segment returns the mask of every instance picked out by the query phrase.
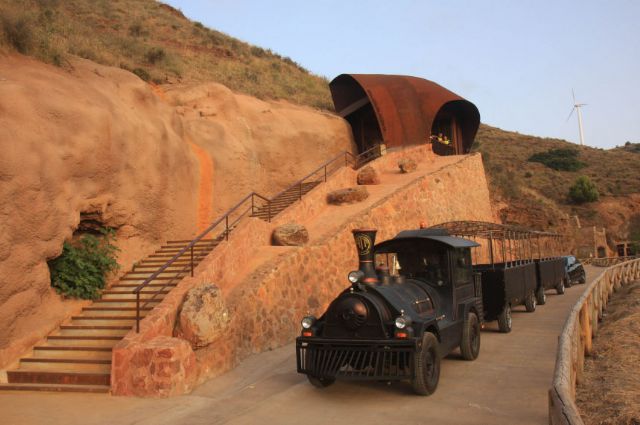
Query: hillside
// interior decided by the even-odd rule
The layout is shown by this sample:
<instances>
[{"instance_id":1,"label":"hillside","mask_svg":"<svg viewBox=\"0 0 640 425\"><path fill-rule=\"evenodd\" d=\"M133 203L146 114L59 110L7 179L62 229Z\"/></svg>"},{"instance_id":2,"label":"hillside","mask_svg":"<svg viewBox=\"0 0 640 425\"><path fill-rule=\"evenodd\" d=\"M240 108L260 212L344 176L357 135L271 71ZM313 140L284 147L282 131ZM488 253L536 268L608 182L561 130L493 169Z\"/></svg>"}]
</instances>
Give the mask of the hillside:
<instances>
[{"instance_id":1,"label":"hillside","mask_svg":"<svg viewBox=\"0 0 640 425\"><path fill-rule=\"evenodd\" d=\"M640 162L637 155L629 150L619 148L608 150L577 145L560 139L541 138L507 131L481 124L473 149L482 152L486 171L489 177L494 201L504 203L501 213L503 221L530 225L539 228L553 227L560 230L566 222L569 215L577 215L583 225L605 226L613 239L625 239L629 230L626 224L631 216L637 213L640 202ZM577 171L556 171L541 163L527 161L533 154L545 152L551 149L567 149L578 150L577 159L585 165ZM571 202L568 196L569 188L582 175L587 176L595 183L600 196L598 201L579 205Z\"/></svg>"},{"instance_id":2,"label":"hillside","mask_svg":"<svg viewBox=\"0 0 640 425\"><path fill-rule=\"evenodd\" d=\"M145 80L158 84L214 81L223 84L233 90L263 99L285 99L296 103L329 110L333 109L326 79L311 74L291 59L262 48L245 43L220 32L206 28L201 23L188 20L180 11L168 5L152 0L20 0L0 0L0 51L16 51L64 68L71 68L70 56L74 55L105 65L118 67L132 72Z\"/></svg>"}]
</instances>

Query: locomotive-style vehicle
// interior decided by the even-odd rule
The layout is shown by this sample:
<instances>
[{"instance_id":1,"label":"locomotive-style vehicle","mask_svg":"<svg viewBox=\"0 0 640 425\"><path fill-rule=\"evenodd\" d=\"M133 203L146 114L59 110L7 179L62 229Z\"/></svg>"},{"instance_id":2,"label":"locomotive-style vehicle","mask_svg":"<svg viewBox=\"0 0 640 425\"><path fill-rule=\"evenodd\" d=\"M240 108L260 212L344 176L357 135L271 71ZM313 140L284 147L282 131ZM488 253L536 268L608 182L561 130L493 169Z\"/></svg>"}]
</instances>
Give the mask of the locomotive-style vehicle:
<instances>
[{"instance_id":1,"label":"locomotive-style vehicle","mask_svg":"<svg viewBox=\"0 0 640 425\"><path fill-rule=\"evenodd\" d=\"M483 316L482 289L479 275L473 273L470 248L478 246L476 242L453 236L443 229L422 229L401 232L391 239L374 246L376 230L353 230L359 258L359 269L349 274L350 287L341 293L329 306L326 312L319 318L308 316L302 320L302 335L296 339L297 371L306 374L310 382L317 387L326 387L338 379L367 380L409 380L417 394L428 395L435 391L439 380L441 358L459 347L462 357L467 360L477 359L480 348L480 329Z\"/></svg>"}]
</instances>

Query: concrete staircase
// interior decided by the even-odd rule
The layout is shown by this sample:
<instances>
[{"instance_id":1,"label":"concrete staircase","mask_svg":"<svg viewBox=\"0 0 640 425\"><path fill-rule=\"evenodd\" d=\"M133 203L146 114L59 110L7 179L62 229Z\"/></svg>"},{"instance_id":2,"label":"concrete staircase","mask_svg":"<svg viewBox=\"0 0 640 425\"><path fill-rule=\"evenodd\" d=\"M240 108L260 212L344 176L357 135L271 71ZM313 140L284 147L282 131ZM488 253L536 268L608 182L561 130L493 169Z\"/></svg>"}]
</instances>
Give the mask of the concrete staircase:
<instances>
[{"instance_id":1,"label":"concrete staircase","mask_svg":"<svg viewBox=\"0 0 640 425\"><path fill-rule=\"evenodd\" d=\"M320 181L311 181L309 182L304 182L291 187L272 198L270 202L258 208L252 215L252 217L257 217L269 222L272 218L292 204L299 200L305 195L322 182Z\"/></svg>"},{"instance_id":2,"label":"concrete staircase","mask_svg":"<svg viewBox=\"0 0 640 425\"><path fill-rule=\"evenodd\" d=\"M0 390L63 391L80 392L108 392L110 387L111 361L112 347L120 340L135 326L136 316L136 299L133 290L160 267L179 252L183 246L191 241L171 241L136 265L113 286L103 292L101 298L82 310L81 314L74 316L32 349L30 354L20 359L16 368L6 371L7 383L0 385ZM141 305L148 301L147 305L141 309L142 318L158 304L181 279L189 273L192 254L188 251L161 274L141 292ZM196 244L194 251L194 265L198 264L220 242L217 240L202 240Z\"/></svg>"}]
</instances>

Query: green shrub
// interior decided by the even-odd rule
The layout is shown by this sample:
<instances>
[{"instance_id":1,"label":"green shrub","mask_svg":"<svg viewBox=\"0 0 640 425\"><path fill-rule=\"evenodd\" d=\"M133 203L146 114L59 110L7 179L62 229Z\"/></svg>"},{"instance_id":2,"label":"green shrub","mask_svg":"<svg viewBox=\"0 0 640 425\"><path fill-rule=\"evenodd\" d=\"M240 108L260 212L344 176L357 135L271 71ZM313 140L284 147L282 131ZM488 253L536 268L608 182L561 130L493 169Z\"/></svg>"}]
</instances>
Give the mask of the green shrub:
<instances>
[{"instance_id":1,"label":"green shrub","mask_svg":"<svg viewBox=\"0 0 640 425\"><path fill-rule=\"evenodd\" d=\"M576 180L573 186L570 187L569 192L569 197L572 202L579 204L587 202L593 202L599 199L599 194L595 184L586 176L579 176Z\"/></svg>"},{"instance_id":2,"label":"green shrub","mask_svg":"<svg viewBox=\"0 0 640 425\"><path fill-rule=\"evenodd\" d=\"M118 268L116 257L118 249L113 243L113 231L103 231L103 236L99 237L89 234L82 236L76 244L64 242L62 255L49 262L49 266L51 278L51 284L57 292L70 297L86 299L97 299L100 295L100 290L104 288L106 275Z\"/></svg>"},{"instance_id":3,"label":"green shrub","mask_svg":"<svg viewBox=\"0 0 640 425\"><path fill-rule=\"evenodd\" d=\"M529 157L528 161L541 163L557 171L578 171L587 165L577 159L579 152L574 149L552 149L545 152L537 153Z\"/></svg>"}]
</instances>

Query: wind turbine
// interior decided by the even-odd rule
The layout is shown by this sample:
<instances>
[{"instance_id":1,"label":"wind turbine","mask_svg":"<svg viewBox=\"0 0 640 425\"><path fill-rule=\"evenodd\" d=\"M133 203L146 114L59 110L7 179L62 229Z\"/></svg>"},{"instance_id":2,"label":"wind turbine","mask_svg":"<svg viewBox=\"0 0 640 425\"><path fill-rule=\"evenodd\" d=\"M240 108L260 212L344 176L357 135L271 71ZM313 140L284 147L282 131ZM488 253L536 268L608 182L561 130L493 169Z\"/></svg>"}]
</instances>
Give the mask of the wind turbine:
<instances>
[{"instance_id":1,"label":"wind turbine","mask_svg":"<svg viewBox=\"0 0 640 425\"><path fill-rule=\"evenodd\" d=\"M566 121L568 122L570 118L574 111L575 109L577 112L578 122L579 126L580 144L582 146L584 146L584 140L582 120L581 112L580 107L588 105L585 103L577 103L573 89L572 88L572 93L574 105Z\"/></svg>"}]
</instances>

